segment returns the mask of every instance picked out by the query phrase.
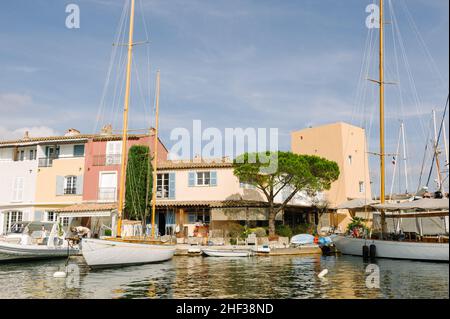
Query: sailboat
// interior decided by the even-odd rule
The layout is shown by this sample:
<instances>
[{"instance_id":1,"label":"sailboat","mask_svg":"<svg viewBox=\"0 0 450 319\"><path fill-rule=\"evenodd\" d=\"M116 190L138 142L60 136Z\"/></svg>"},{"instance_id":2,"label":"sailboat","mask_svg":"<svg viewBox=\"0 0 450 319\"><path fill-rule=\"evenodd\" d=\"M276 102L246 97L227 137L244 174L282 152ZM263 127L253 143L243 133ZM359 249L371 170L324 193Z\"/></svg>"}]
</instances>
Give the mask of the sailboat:
<instances>
[{"instance_id":1,"label":"sailboat","mask_svg":"<svg viewBox=\"0 0 450 319\"><path fill-rule=\"evenodd\" d=\"M383 235L386 234L386 218L395 216L386 214L386 211L394 211L399 212L395 217L406 218L424 218L435 216L448 219L449 212L448 205L448 199L441 200L425 199L398 204L389 205L385 201L385 155L384 102L384 29L383 0L380 0L379 27L380 34L379 41L379 80L374 82L379 84L380 119L380 182L380 204L373 207L380 211L381 227L381 235L379 239L363 238L354 238L350 236L338 235L332 235L331 237L338 250L343 254L367 257L417 260L432 261L449 262L449 249L448 238L427 238L427 240L407 240L403 237L402 240L386 240Z\"/></svg>"},{"instance_id":2,"label":"sailboat","mask_svg":"<svg viewBox=\"0 0 450 319\"><path fill-rule=\"evenodd\" d=\"M157 244L156 240L150 241L149 240L129 239L121 237L122 225L122 219L124 208L126 165L127 140L128 126L128 113L130 97L130 90L133 42L135 0L131 0L127 66L124 108L123 115L122 147L121 162L121 173L118 204L117 229L117 233L116 237L100 239L82 239L82 254L87 264L92 268L98 268L118 266L123 266L161 262L172 259L176 249L174 245ZM153 194L152 198L153 202L152 207L152 236L154 239L156 189L157 147L155 148L153 171ZM156 124L154 136L156 145L158 138L158 119L160 76L159 70L157 74L156 105Z\"/></svg>"}]
</instances>

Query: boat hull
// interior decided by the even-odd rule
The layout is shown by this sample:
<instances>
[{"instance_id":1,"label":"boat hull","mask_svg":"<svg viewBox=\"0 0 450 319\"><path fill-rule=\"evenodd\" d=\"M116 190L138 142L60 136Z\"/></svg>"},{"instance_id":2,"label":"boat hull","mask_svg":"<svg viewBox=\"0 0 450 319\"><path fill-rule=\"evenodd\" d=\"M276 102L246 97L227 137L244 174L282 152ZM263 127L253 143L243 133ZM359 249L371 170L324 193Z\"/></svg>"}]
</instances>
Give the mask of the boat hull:
<instances>
[{"instance_id":1,"label":"boat hull","mask_svg":"<svg viewBox=\"0 0 450 319\"><path fill-rule=\"evenodd\" d=\"M430 261L449 262L449 243L435 243L413 242L388 241L382 240L371 240L334 235L332 239L337 248L342 254L358 256L363 256L363 246L365 245L369 246L373 244L376 246L376 257L379 258L402 259L415 260Z\"/></svg>"},{"instance_id":2,"label":"boat hull","mask_svg":"<svg viewBox=\"0 0 450 319\"><path fill-rule=\"evenodd\" d=\"M233 250L219 250L207 249L203 249L202 252L206 255L210 257L248 257L252 256L253 253L251 251L239 250L241 251Z\"/></svg>"},{"instance_id":3,"label":"boat hull","mask_svg":"<svg viewBox=\"0 0 450 319\"><path fill-rule=\"evenodd\" d=\"M69 248L69 250L65 247L53 247L33 245L25 246L25 245L6 243L0 243L0 262L22 261L31 260L37 260L59 258L66 258L68 254L73 255L77 255L81 252L76 248Z\"/></svg>"},{"instance_id":4,"label":"boat hull","mask_svg":"<svg viewBox=\"0 0 450 319\"><path fill-rule=\"evenodd\" d=\"M124 266L144 264L154 263L166 261L172 259L176 249L174 246L164 245L159 245L140 243L132 243L117 241L97 239L82 239L82 254L87 264L92 268L100 268Z\"/></svg>"}]
</instances>

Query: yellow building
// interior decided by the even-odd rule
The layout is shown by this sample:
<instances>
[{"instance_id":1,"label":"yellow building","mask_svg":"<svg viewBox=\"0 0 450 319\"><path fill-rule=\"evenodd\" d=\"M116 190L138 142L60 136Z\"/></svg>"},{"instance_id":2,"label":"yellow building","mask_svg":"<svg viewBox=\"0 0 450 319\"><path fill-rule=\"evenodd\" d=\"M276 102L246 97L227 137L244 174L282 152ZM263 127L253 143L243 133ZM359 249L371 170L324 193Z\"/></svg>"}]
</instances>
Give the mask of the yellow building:
<instances>
[{"instance_id":1,"label":"yellow building","mask_svg":"<svg viewBox=\"0 0 450 319\"><path fill-rule=\"evenodd\" d=\"M294 154L315 155L334 161L338 164L340 171L339 179L333 183L331 188L326 194L330 209L334 208L347 201L353 199L371 199L371 186L369 172L367 143L364 129L342 122L332 124L309 128L291 133L291 149ZM332 224L336 224L344 228L350 219L348 212L342 212L338 211L337 220L333 220Z\"/></svg>"}]
</instances>

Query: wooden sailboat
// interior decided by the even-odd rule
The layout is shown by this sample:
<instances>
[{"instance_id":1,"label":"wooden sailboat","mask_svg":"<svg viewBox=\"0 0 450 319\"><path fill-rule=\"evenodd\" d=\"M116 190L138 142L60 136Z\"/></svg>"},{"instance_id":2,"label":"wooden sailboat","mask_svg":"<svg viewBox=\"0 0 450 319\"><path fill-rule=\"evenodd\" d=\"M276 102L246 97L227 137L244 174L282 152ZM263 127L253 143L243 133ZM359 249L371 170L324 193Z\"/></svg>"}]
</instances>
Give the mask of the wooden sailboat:
<instances>
[{"instance_id":1,"label":"wooden sailboat","mask_svg":"<svg viewBox=\"0 0 450 319\"><path fill-rule=\"evenodd\" d=\"M449 262L449 247L448 240L439 240L435 242L413 241L396 241L384 240L383 235L387 233L386 223L385 200L386 196L385 191L385 141L384 96L384 23L384 9L383 0L380 0L380 7L379 28L380 32L379 41L379 80L375 81L379 86L379 96L380 108L379 112L380 128L380 198L381 232L381 239L359 238L353 238L348 236L336 235L332 235L331 237L337 248L341 253L356 256L372 255L372 257L383 258L405 259ZM448 216L448 205L446 211L439 208L439 212L443 217ZM417 218L417 214L408 214L412 218ZM399 205L399 212L403 211Z\"/></svg>"},{"instance_id":2,"label":"wooden sailboat","mask_svg":"<svg viewBox=\"0 0 450 319\"><path fill-rule=\"evenodd\" d=\"M88 265L93 268L131 265L161 262L171 259L175 252L175 246L171 245L159 245L154 242L146 240L132 239L122 238L121 234L122 226L122 219L124 207L125 187L126 163L128 123L128 113L130 97L130 89L133 40L135 0L131 0L127 67L125 96L123 118L121 172L117 222L117 234L115 238L114 237L103 239L83 239L82 244L82 254ZM155 141L154 168L153 174L154 178L154 186L156 181L157 150L158 130L157 124L154 135ZM152 219L152 236L154 239L155 219L155 212L156 188L153 188ZM157 77L156 108L158 111L159 103L159 71Z\"/></svg>"}]
</instances>

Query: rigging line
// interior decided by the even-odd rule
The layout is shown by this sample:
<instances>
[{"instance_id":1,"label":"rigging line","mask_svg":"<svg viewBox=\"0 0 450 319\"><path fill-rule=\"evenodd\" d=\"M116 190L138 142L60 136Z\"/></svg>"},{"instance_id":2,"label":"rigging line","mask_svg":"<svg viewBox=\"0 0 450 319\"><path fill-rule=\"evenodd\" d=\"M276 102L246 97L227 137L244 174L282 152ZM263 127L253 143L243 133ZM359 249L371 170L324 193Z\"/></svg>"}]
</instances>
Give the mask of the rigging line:
<instances>
[{"instance_id":1,"label":"rigging line","mask_svg":"<svg viewBox=\"0 0 450 319\"><path fill-rule=\"evenodd\" d=\"M112 71L114 62L117 52L117 47L113 47L111 54L110 59L109 65L107 73L107 78L104 85L102 94L98 110L95 125L94 123L93 133L96 133L98 129L98 123L102 120L102 115L104 111L106 95L108 90L109 85ZM119 39L126 13L127 3L123 7L121 17L117 26L115 39L116 41Z\"/></svg>"},{"instance_id":2,"label":"rigging line","mask_svg":"<svg viewBox=\"0 0 450 319\"><path fill-rule=\"evenodd\" d=\"M396 157L395 160L393 170L393 175L391 183L390 192L390 200L392 200L393 192L395 182L395 178L398 162ZM398 141L396 151L396 156L398 157L400 146L401 134L401 129L400 127L399 132Z\"/></svg>"},{"instance_id":3,"label":"rigging line","mask_svg":"<svg viewBox=\"0 0 450 319\"><path fill-rule=\"evenodd\" d=\"M442 128L444 124L448 106L449 102L449 99L450 95L449 95L446 102L440 126L439 131L436 142L435 143L435 148L433 156L429 174L428 177L426 186L427 185L428 186L432 175L434 164L436 160L437 152L437 148L439 144L440 139L442 134Z\"/></svg>"},{"instance_id":4,"label":"rigging line","mask_svg":"<svg viewBox=\"0 0 450 319\"><path fill-rule=\"evenodd\" d=\"M422 105L415 82L414 77L412 73L410 64L406 52L407 52L398 22L394 7L392 7L392 18L394 22L394 25L399 42L403 62L405 65L405 70L407 74L410 86L413 99L414 99L417 115L421 114L420 110ZM419 115L419 121L422 131L423 137L426 137L423 121Z\"/></svg>"},{"instance_id":5,"label":"rigging line","mask_svg":"<svg viewBox=\"0 0 450 319\"><path fill-rule=\"evenodd\" d=\"M136 62L134 61L137 59L134 59L134 53L133 56L133 66L135 70L134 74L135 74L137 82L137 87L140 94L141 102L143 104L144 116L144 120L146 119L148 115L147 110L145 103L145 99L144 94L142 88L141 79L140 81L139 73Z\"/></svg>"},{"instance_id":6,"label":"rigging line","mask_svg":"<svg viewBox=\"0 0 450 319\"><path fill-rule=\"evenodd\" d=\"M431 135L431 119L430 121L428 135L426 139L424 154L422 161L421 170L419 176L419 178L418 185L416 193L418 193L421 187L422 183L422 179L425 167L427 157L428 153L429 140Z\"/></svg>"},{"instance_id":7,"label":"rigging line","mask_svg":"<svg viewBox=\"0 0 450 319\"><path fill-rule=\"evenodd\" d=\"M402 3L408 19L408 21L412 27L415 32L415 34L424 51L427 56L428 60L427 61L429 65L438 76L442 86L442 88L447 89L446 85L444 84L446 83L440 71L427 46L411 13L405 1L402 2Z\"/></svg>"}]
</instances>

